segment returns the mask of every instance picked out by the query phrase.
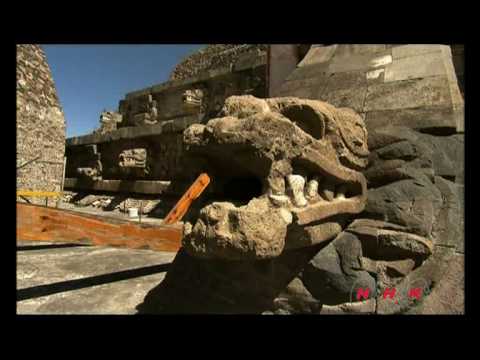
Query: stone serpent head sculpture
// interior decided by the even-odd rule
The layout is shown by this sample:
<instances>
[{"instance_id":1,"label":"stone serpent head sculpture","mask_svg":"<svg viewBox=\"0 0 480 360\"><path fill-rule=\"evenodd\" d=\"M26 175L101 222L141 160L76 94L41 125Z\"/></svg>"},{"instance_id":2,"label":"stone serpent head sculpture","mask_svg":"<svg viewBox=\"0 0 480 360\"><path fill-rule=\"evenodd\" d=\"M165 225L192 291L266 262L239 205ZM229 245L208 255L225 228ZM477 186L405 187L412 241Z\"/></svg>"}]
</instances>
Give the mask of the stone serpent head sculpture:
<instances>
[{"instance_id":1,"label":"stone serpent head sculpture","mask_svg":"<svg viewBox=\"0 0 480 360\"><path fill-rule=\"evenodd\" d=\"M259 193L240 206L228 201L216 201L203 208L193 226L187 223L183 245L188 254L198 258L240 260L269 259L277 257L285 250L306 247L330 240L340 233L348 216L359 213L364 209L366 198L366 180L360 171L368 164L367 132L362 118L351 109L337 108L324 102L290 97L266 99L259 99L252 96L233 96L227 99L219 116L203 124L192 125L184 132L184 141L187 151L205 159L207 171L214 178L244 178L255 179L261 186Z\"/></svg>"},{"instance_id":2,"label":"stone serpent head sculpture","mask_svg":"<svg viewBox=\"0 0 480 360\"><path fill-rule=\"evenodd\" d=\"M417 302L404 296L400 301L384 299L381 293L386 287L398 287L399 292L407 294L411 286L420 284L429 289L442 276L438 270L448 257L441 251L435 252L434 242L445 242L454 235L441 224L458 212L453 204L453 184L432 175L431 159L434 137L402 128L372 129L368 137L363 118L351 109L337 108L324 102L290 97L261 99L250 96L232 96L226 100L220 114L205 124L193 124L183 133L184 157L191 173L206 172L213 178L208 188L210 196L198 213L185 223L183 245L164 281L149 293L139 310L147 312L256 313L272 310L303 313L344 312L389 313L404 312ZM370 299L364 303L355 294L358 288L370 289ZM240 199L231 199L232 188L243 195ZM258 184L256 191L252 191L252 183Z\"/></svg>"}]
</instances>

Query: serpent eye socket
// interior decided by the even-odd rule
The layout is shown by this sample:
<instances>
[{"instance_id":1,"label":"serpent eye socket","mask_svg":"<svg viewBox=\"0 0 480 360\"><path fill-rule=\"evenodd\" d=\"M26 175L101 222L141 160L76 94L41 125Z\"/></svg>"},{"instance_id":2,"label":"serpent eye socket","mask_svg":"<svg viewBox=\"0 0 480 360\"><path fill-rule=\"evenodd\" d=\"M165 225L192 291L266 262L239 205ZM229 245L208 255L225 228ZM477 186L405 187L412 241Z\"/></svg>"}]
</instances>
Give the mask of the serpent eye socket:
<instances>
[{"instance_id":1,"label":"serpent eye socket","mask_svg":"<svg viewBox=\"0 0 480 360\"><path fill-rule=\"evenodd\" d=\"M325 135L325 124L324 115L317 111L309 105L303 105L296 104L294 105L290 105L285 107L281 110L281 114L286 117L293 122L302 129L302 130L318 140L322 139Z\"/></svg>"}]
</instances>

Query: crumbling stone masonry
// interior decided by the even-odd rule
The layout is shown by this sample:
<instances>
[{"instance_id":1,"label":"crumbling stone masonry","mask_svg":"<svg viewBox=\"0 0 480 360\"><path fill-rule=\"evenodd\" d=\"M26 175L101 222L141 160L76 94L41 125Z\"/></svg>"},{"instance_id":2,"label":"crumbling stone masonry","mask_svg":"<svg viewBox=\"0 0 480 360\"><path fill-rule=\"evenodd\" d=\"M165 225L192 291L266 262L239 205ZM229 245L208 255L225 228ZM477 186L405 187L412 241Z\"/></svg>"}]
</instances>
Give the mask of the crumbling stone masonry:
<instances>
[{"instance_id":1,"label":"crumbling stone masonry","mask_svg":"<svg viewBox=\"0 0 480 360\"><path fill-rule=\"evenodd\" d=\"M23 44L25 45L17 45L17 88L16 92L17 102L17 116L16 120L17 128L16 138L17 158L17 189L44 191L60 191L63 171L63 162L65 150L65 120L45 54L41 47L37 45ZM44 203L44 199L37 199L31 198L32 203L39 202Z\"/></svg>"},{"instance_id":2,"label":"crumbling stone masonry","mask_svg":"<svg viewBox=\"0 0 480 360\"><path fill-rule=\"evenodd\" d=\"M179 63L171 73L170 80L182 80L194 77L203 72L214 70L221 68L227 68L234 65L237 62L250 59L252 52L265 52L267 49L267 45L263 44L211 44L196 52Z\"/></svg>"}]
</instances>

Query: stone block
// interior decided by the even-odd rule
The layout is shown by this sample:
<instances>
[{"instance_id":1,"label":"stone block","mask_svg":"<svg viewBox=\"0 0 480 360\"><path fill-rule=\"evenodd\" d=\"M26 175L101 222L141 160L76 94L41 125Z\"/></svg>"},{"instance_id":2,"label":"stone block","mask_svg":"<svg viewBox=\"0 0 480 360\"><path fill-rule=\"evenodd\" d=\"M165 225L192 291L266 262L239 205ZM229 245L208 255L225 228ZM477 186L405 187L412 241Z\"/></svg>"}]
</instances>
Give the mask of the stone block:
<instances>
[{"instance_id":1,"label":"stone block","mask_svg":"<svg viewBox=\"0 0 480 360\"><path fill-rule=\"evenodd\" d=\"M382 84L378 84L369 86L365 106L365 111L392 110L397 109L414 108L434 106L451 106L453 105L449 82L447 76L436 76L426 78L401 81L395 81Z\"/></svg>"},{"instance_id":2,"label":"stone block","mask_svg":"<svg viewBox=\"0 0 480 360\"><path fill-rule=\"evenodd\" d=\"M427 107L403 108L387 110L372 111L366 112L365 121L368 131L381 127L390 125L395 126L405 126L410 128L419 130L426 129L435 129L442 128L444 132L448 132L452 134L456 132L457 124L457 118L463 116L454 110L449 106L429 106Z\"/></svg>"},{"instance_id":3,"label":"stone block","mask_svg":"<svg viewBox=\"0 0 480 360\"><path fill-rule=\"evenodd\" d=\"M364 87L339 89L330 91L328 89L324 91L322 96L318 99L327 102L337 107L345 107L350 108L358 112L363 112L365 99L367 92L366 86Z\"/></svg>"},{"instance_id":4,"label":"stone block","mask_svg":"<svg viewBox=\"0 0 480 360\"><path fill-rule=\"evenodd\" d=\"M128 93L125 95L125 99L130 100L137 97L141 97L149 94L150 93L151 93L151 87L147 88L132 92Z\"/></svg>"},{"instance_id":5,"label":"stone block","mask_svg":"<svg viewBox=\"0 0 480 360\"><path fill-rule=\"evenodd\" d=\"M285 88L285 89L282 87L277 94L278 97L289 97L291 96L305 99L309 99L316 100L321 99L322 88L314 87L316 86L307 87L299 86L301 87L296 87L293 89Z\"/></svg>"},{"instance_id":6,"label":"stone block","mask_svg":"<svg viewBox=\"0 0 480 360\"><path fill-rule=\"evenodd\" d=\"M351 72L346 72L336 73L329 76L326 80L328 79L328 83L325 89L325 93L336 90L343 89L355 90L359 88L366 88L367 84L366 73L363 71L353 71Z\"/></svg>"},{"instance_id":7,"label":"stone block","mask_svg":"<svg viewBox=\"0 0 480 360\"><path fill-rule=\"evenodd\" d=\"M335 57L330 63L328 68L328 72L333 73L362 70L365 71L377 69L386 65L390 64L392 61L392 56L386 50L386 52L375 54L364 54L354 55L346 57Z\"/></svg>"},{"instance_id":8,"label":"stone block","mask_svg":"<svg viewBox=\"0 0 480 360\"><path fill-rule=\"evenodd\" d=\"M337 47L335 54L335 57L345 56L349 57L353 55L362 54L373 54L385 52L387 49L387 45L383 44L343 44Z\"/></svg>"},{"instance_id":9,"label":"stone block","mask_svg":"<svg viewBox=\"0 0 480 360\"><path fill-rule=\"evenodd\" d=\"M316 47L312 46L302 61L298 65L298 67L302 67L307 66L314 64L325 63L329 61L334 55L338 46L339 45L332 45L330 46L324 46Z\"/></svg>"},{"instance_id":10,"label":"stone block","mask_svg":"<svg viewBox=\"0 0 480 360\"><path fill-rule=\"evenodd\" d=\"M283 83L278 91L277 96L295 96L300 97L300 95L307 95L307 98L320 99L321 95L324 91L325 87L329 78L320 76L318 77L288 81Z\"/></svg>"},{"instance_id":11,"label":"stone block","mask_svg":"<svg viewBox=\"0 0 480 360\"><path fill-rule=\"evenodd\" d=\"M407 57L414 56L422 54L445 51L451 55L451 51L449 45L429 44L410 44L406 45L396 46L392 48L392 55L394 59L404 58Z\"/></svg>"},{"instance_id":12,"label":"stone block","mask_svg":"<svg viewBox=\"0 0 480 360\"><path fill-rule=\"evenodd\" d=\"M443 75L446 73L446 62L442 52L436 52L432 53L428 53L396 59L385 67L385 74L384 81L387 82L397 81Z\"/></svg>"},{"instance_id":13,"label":"stone block","mask_svg":"<svg viewBox=\"0 0 480 360\"><path fill-rule=\"evenodd\" d=\"M253 68L261 65L266 64L266 53L264 52L259 54L257 51L253 51L248 53L241 55L235 63L233 67L234 72L235 71L240 71Z\"/></svg>"},{"instance_id":14,"label":"stone block","mask_svg":"<svg viewBox=\"0 0 480 360\"><path fill-rule=\"evenodd\" d=\"M328 63L316 63L312 64L306 65L299 67L287 77L286 81L306 79L316 77L326 76L328 72Z\"/></svg>"}]
</instances>

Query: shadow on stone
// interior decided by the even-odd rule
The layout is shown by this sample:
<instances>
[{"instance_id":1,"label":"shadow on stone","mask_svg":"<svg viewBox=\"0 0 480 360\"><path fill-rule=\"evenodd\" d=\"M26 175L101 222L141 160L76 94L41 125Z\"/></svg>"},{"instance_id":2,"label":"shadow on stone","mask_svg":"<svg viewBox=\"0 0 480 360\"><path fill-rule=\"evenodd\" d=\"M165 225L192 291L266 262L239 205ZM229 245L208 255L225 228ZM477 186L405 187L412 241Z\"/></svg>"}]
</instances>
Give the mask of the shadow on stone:
<instances>
[{"instance_id":1,"label":"shadow on stone","mask_svg":"<svg viewBox=\"0 0 480 360\"><path fill-rule=\"evenodd\" d=\"M76 290L88 287L100 285L133 278L150 275L167 271L170 265L171 264L162 264L116 272L112 273L93 276L85 278L64 281L51 284L41 285L17 290L17 301L20 301L50 295L57 293L62 293L68 291Z\"/></svg>"},{"instance_id":2,"label":"shadow on stone","mask_svg":"<svg viewBox=\"0 0 480 360\"><path fill-rule=\"evenodd\" d=\"M193 257L187 254L183 248L177 254L168 273L163 281L149 292L142 303L137 306L138 314L259 314L274 308L274 300L301 271L310 260L319 250L319 246L313 246L296 250L288 251L273 260L245 261L206 260Z\"/></svg>"},{"instance_id":3,"label":"shadow on stone","mask_svg":"<svg viewBox=\"0 0 480 360\"><path fill-rule=\"evenodd\" d=\"M17 246L17 251L22 251L41 250L46 250L62 248L69 248L74 247L89 246L86 244L82 244L71 243L67 244L59 244L39 245L38 245Z\"/></svg>"}]
</instances>

